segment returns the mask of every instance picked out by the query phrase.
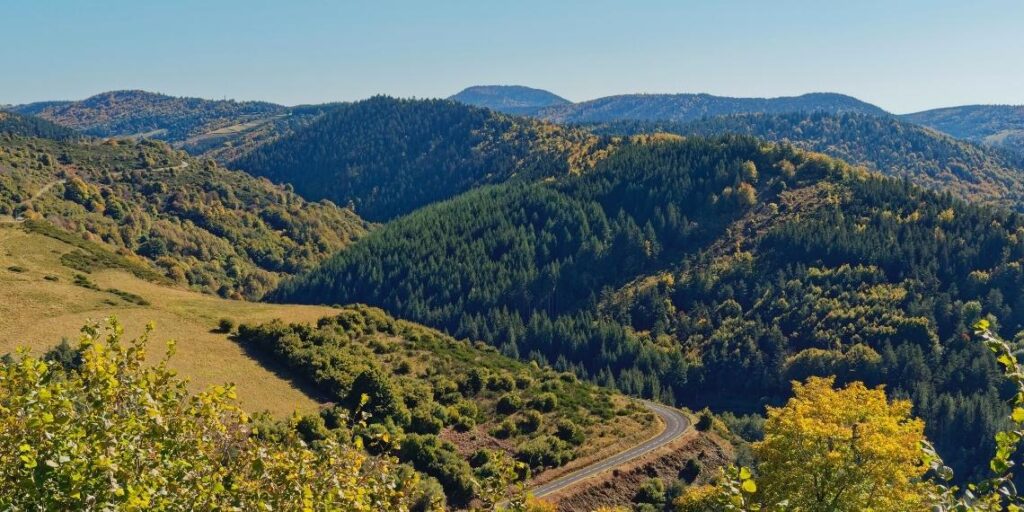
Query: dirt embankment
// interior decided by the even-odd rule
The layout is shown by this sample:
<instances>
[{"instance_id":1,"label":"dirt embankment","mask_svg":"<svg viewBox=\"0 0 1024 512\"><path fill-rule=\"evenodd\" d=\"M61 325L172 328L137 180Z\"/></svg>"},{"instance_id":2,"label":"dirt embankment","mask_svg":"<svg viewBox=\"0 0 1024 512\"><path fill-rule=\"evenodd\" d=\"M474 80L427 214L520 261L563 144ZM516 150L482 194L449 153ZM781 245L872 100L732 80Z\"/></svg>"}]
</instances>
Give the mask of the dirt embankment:
<instances>
[{"instance_id":1,"label":"dirt embankment","mask_svg":"<svg viewBox=\"0 0 1024 512\"><path fill-rule=\"evenodd\" d=\"M640 487L650 478L661 478L667 483L681 478L693 484L706 483L717 474L717 469L731 461L734 456L731 445L713 433L691 431L664 447L629 463L620 468L558 493L545 497L545 501L557 504L559 511L578 511L593 510L601 506L628 505ZM695 460L700 470L696 475L689 474L688 465L689 460Z\"/></svg>"}]
</instances>

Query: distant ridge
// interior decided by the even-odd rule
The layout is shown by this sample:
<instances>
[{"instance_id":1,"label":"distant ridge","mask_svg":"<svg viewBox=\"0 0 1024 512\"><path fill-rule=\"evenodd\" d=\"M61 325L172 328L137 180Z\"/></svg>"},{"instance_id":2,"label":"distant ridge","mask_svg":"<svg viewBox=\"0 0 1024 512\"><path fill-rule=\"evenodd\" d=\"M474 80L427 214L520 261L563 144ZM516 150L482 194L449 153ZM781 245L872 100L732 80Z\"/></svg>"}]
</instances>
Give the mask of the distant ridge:
<instances>
[{"instance_id":1,"label":"distant ridge","mask_svg":"<svg viewBox=\"0 0 1024 512\"><path fill-rule=\"evenodd\" d=\"M599 123L624 120L645 121L664 121L683 122L724 115L764 113L768 114L798 112L856 113L884 116L890 115L885 110L850 96L836 93L809 93L798 96L770 98L738 98L718 96L707 94L630 94L605 97L569 105L546 108L537 113L538 117L555 122L582 123Z\"/></svg>"},{"instance_id":2,"label":"distant ridge","mask_svg":"<svg viewBox=\"0 0 1024 512\"><path fill-rule=\"evenodd\" d=\"M22 114L33 115L61 125L79 130L87 134L101 137L122 136L144 136L174 142L182 141L189 137L215 129L286 113L287 107L266 102L204 99L172 96L140 90L122 90L101 93L79 101L54 101L15 106L9 110Z\"/></svg>"},{"instance_id":3,"label":"distant ridge","mask_svg":"<svg viewBox=\"0 0 1024 512\"><path fill-rule=\"evenodd\" d=\"M900 116L904 120L932 128L959 138L1015 152L1024 157L1024 105L966 105L936 109Z\"/></svg>"},{"instance_id":4,"label":"distant ridge","mask_svg":"<svg viewBox=\"0 0 1024 512\"><path fill-rule=\"evenodd\" d=\"M605 123L619 121L689 122L715 116L745 114L774 114L800 112L855 113L882 116L892 115L882 108L844 94L825 92L817 92L788 97L754 98L718 96L704 93L655 94L643 93L615 95L574 103L545 90L515 85L487 85L469 87L449 98L459 102L511 114L528 115L559 123Z\"/></svg>"},{"instance_id":5,"label":"distant ridge","mask_svg":"<svg viewBox=\"0 0 1024 512\"><path fill-rule=\"evenodd\" d=\"M568 100L545 90L516 85L482 85L480 86L471 86L452 96L449 99L466 104L512 114L532 114L543 108L554 107L572 104Z\"/></svg>"}]
</instances>

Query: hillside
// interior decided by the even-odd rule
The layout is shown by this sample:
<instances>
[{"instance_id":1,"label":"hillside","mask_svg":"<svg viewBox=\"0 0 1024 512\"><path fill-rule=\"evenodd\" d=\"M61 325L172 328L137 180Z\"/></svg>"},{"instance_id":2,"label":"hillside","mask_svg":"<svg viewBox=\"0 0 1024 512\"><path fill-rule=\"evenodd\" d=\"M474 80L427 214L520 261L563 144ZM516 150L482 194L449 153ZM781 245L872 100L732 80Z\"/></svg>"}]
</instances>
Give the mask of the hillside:
<instances>
[{"instance_id":1,"label":"hillside","mask_svg":"<svg viewBox=\"0 0 1024 512\"><path fill-rule=\"evenodd\" d=\"M133 90L105 92L80 101L21 105L11 108L16 112L32 115L99 137L124 136L142 136L176 142L184 140L190 136L249 120L285 114L285 107L265 102L237 102L233 100L209 100L197 98L176 97L143 91Z\"/></svg>"},{"instance_id":2,"label":"hillside","mask_svg":"<svg viewBox=\"0 0 1024 512\"><path fill-rule=\"evenodd\" d=\"M904 120L932 128L959 138L1012 151L1024 160L1024 106L998 105L971 105L936 109L900 116Z\"/></svg>"},{"instance_id":3,"label":"hillside","mask_svg":"<svg viewBox=\"0 0 1024 512\"><path fill-rule=\"evenodd\" d=\"M174 146L184 150L193 155L212 158L223 165L237 159L263 145L272 142L305 126L314 122L325 113L339 106L339 104L324 104L293 107L289 107L286 113L265 117L259 117L249 120L242 118L235 119L232 124L208 126L202 131L174 144Z\"/></svg>"},{"instance_id":4,"label":"hillside","mask_svg":"<svg viewBox=\"0 0 1024 512\"><path fill-rule=\"evenodd\" d=\"M578 381L575 376L509 359L485 344L459 340L416 324L397 320L374 308L354 305L313 325L290 325L279 322L240 326L236 340L250 353L269 364L284 366L285 372L337 404L337 409L327 409L320 414L325 419L311 429L315 437L324 436L347 410L360 409L367 413L371 453L389 452L442 483L450 505L466 506L476 493L473 470L489 460L480 450L501 450L525 463L536 474L569 464L570 469L587 458L637 444L662 428L642 406L608 390Z\"/></svg>"},{"instance_id":5,"label":"hillside","mask_svg":"<svg viewBox=\"0 0 1024 512\"><path fill-rule=\"evenodd\" d=\"M716 96L705 94L631 94L605 97L583 102L543 109L535 115L541 119L561 123L599 123L628 120L639 121L665 121L682 122L717 116L748 113L824 112L833 113L852 112L883 116L888 114L880 108L852 97L834 93L810 93L793 97L763 98L736 98Z\"/></svg>"},{"instance_id":6,"label":"hillside","mask_svg":"<svg viewBox=\"0 0 1024 512\"><path fill-rule=\"evenodd\" d=\"M64 141L82 138L81 134L73 130L36 117L10 112L0 111L0 134L4 134L28 137L34 137Z\"/></svg>"},{"instance_id":7,"label":"hillside","mask_svg":"<svg viewBox=\"0 0 1024 512\"><path fill-rule=\"evenodd\" d=\"M331 104L288 107L265 102L239 102L232 100L210 100L197 98L175 97L143 91L110 91L79 101L44 102L7 107L10 112L32 116L97 137L143 138L163 140L194 155L213 158L222 163L239 157L247 152L304 126L335 106Z\"/></svg>"},{"instance_id":8,"label":"hillside","mask_svg":"<svg viewBox=\"0 0 1024 512\"><path fill-rule=\"evenodd\" d=\"M154 283L136 276L131 266L86 268L72 264L68 257L83 250L78 246L18 225L0 223L0 355L14 351L19 346L30 347L37 356L58 344L62 338L76 339L79 328L89 321L116 315L131 336L139 335L150 320L156 324L155 355L162 353L163 342L169 338L178 341L173 368L189 378L191 389L199 390L211 385L232 382L237 384L243 407L252 412L267 410L282 418L296 410L306 413L317 410L317 402L294 385L252 359L224 333L216 332L218 320L223 317L239 322L260 322L275 318L293 322L313 321L336 311L325 307L286 306L227 300ZM94 254L106 254L109 261L117 257L96 246Z\"/></svg>"},{"instance_id":9,"label":"hillside","mask_svg":"<svg viewBox=\"0 0 1024 512\"><path fill-rule=\"evenodd\" d=\"M749 135L775 142L787 141L801 148L822 153L896 177L906 178L919 185L938 191L948 191L962 198L1024 209L1024 177L1020 169L1024 161L959 140L893 117L883 117L853 113L832 114L820 113L751 114L715 117L684 123L656 122L614 122L593 126L596 133L614 135L663 132L704 136L727 134Z\"/></svg>"},{"instance_id":10,"label":"hillside","mask_svg":"<svg viewBox=\"0 0 1024 512\"><path fill-rule=\"evenodd\" d=\"M543 108L567 105L571 102L548 91L521 86L509 85L491 85L487 86L471 86L448 98L457 102L510 114L532 114Z\"/></svg>"},{"instance_id":11,"label":"hillside","mask_svg":"<svg viewBox=\"0 0 1024 512\"><path fill-rule=\"evenodd\" d=\"M10 222L41 220L30 224L41 230L57 230L71 234L72 239L96 241L138 262L163 279L224 296L258 298L282 276L309 268L366 231L367 225L350 211L327 203L311 203L286 190L237 171L230 171L208 161L194 159L157 141L106 141L88 140L65 142L0 134L0 213Z\"/></svg>"},{"instance_id":12,"label":"hillside","mask_svg":"<svg viewBox=\"0 0 1024 512\"><path fill-rule=\"evenodd\" d=\"M364 434L371 440L379 427L391 432L396 442L373 445L372 453L391 448L400 458L442 481L454 501L468 499L475 492L467 479L479 464L466 462L480 449L501 449L531 465L535 474L569 464L565 470L640 442L661 427L649 412L624 397L552 370L507 359L485 345L456 340L431 329L389 317L380 310L359 306L340 308L264 304L226 300L147 282L124 268L83 270L66 259L80 248L20 225L0 224L0 356L26 346L39 356L65 338L75 339L79 327L94 319L116 316L131 335L140 334L148 321L156 322L156 358L165 339L177 341L172 368L188 379L190 388L197 391L216 384L235 383L242 405L251 412L268 410L281 419L296 411L320 422L321 402L349 408L351 391L361 385L360 376L372 373L389 389L392 409L385 408L383 392L366 389L371 399L364 404L374 427ZM399 443L402 429L423 449L421 454ZM240 325L234 336L218 327L222 317ZM426 457L439 457L437 466Z\"/></svg>"},{"instance_id":13,"label":"hillside","mask_svg":"<svg viewBox=\"0 0 1024 512\"><path fill-rule=\"evenodd\" d=\"M404 100L384 96L338 107L292 134L256 149L229 165L280 183L291 184L296 192L311 200L328 199L340 205L353 205L360 215L370 221L385 221L480 185L502 182L520 173L535 177L569 174L591 164L590 159L599 157L606 142L584 132L506 115L445 100Z\"/></svg>"},{"instance_id":14,"label":"hillside","mask_svg":"<svg viewBox=\"0 0 1024 512\"><path fill-rule=\"evenodd\" d=\"M592 172L541 184L508 184L480 189L418 211L371 233L313 271L282 283L271 299L315 303L365 302L461 336L485 339L507 354L541 360L625 391L666 401L741 413L756 412L787 397L790 379L831 374L886 386L891 393L912 398L940 451L963 478L984 471L993 435L1007 413L1000 396L998 371L979 344L966 342L973 320L989 312L1000 319L1001 333L1012 337L1024 324L1022 216L972 205L785 145L766 145L753 139L730 137L628 145L598 163Z\"/></svg>"}]
</instances>

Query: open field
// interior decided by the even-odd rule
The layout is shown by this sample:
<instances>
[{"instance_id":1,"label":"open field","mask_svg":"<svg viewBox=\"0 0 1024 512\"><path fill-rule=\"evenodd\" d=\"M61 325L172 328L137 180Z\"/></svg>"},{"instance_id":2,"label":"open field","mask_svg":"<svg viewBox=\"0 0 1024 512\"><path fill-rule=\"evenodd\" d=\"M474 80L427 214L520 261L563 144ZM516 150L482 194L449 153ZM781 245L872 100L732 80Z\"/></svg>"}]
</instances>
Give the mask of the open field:
<instances>
[{"instance_id":1,"label":"open field","mask_svg":"<svg viewBox=\"0 0 1024 512\"><path fill-rule=\"evenodd\" d=\"M212 384L231 382L236 383L242 404L252 411L267 410L280 416L295 410L308 411L316 408L315 401L250 357L224 334L213 332L220 318L229 318L237 322L262 322L277 318L289 321L310 322L332 313L332 308L322 307L278 305L226 300L185 290L150 283L121 270L100 270L85 276L98 290L75 284L76 270L61 265L61 256L75 249L64 242L35 233L28 233L14 225L0 225L0 354L11 352L21 345L39 353L58 343L63 336L73 340L82 324L114 315L123 323L129 336L139 335L148 321L155 321L156 329L149 351L151 357L161 356L167 339L177 340L177 353L172 360L172 367L191 380L197 390Z\"/></svg>"}]
</instances>

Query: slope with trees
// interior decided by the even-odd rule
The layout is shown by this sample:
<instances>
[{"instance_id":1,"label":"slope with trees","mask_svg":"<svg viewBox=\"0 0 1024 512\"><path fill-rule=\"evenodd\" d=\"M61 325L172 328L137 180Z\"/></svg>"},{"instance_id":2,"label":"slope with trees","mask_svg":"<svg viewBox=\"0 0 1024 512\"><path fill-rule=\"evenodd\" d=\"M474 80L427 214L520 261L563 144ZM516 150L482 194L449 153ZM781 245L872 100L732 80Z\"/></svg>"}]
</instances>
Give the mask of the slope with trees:
<instances>
[{"instance_id":1,"label":"slope with trees","mask_svg":"<svg viewBox=\"0 0 1024 512\"><path fill-rule=\"evenodd\" d=\"M145 358L149 332L134 341L125 338L122 327L112 319L108 325L86 324L79 341L69 348L75 358L35 357L23 352L0 363L0 475L5 483L0 489L0 505L7 509L74 510L187 510L198 509L291 510L320 508L335 510L441 510L431 488L422 484L418 474L386 457L369 457L348 428L310 445L303 442L296 428L254 418L237 407L234 386L218 385L196 394L190 393L184 380L167 367L174 345L154 367ZM358 415L345 425L358 425Z\"/></svg>"},{"instance_id":2,"label":"slope with trees","mask_svg":"<svg viewBox=\"0 0 1024 512\"><path fill-rule=\"evenodd\" d=\"M417 211L372 233L311 272L284 282L271 296L272 300L328 303L365 302L461 336L484 339L511 355L540 360L628 392L693 406L748 413L785 399L789 380L824 374L881 385L912 401L938 448L964 478L980 471L1005 412L997 370L967 338L967 326L988 311L1001 318L1000 332L1011 337L1024 325L1022 217L1003 210L969 204L782 144L767 144L743 136L625 145L585 174L548 182L487 187Z\"/></svg>"},{"instance_id":3,"label":"slope with trees","mask_svg":"<svg viewBox=\"0 0 1024 512\"><path fill-rule=\"evenodd\" d=\"M0 111L0 133L5 134L29 137L35 137L62 141L66 141L81 138L81 134L72 129L64 127L37 117L10 112Z\"/></svg>"},{"instance_id":4,"label":"slope with trees","mask_svg":"<svg viewBox=\"0 0 1024 512\"><path fill-rule=\"evenodd\" d=\"M365 232L368 226L350 211L326 202L310 204L289 190L239 172L226 170L211 161L193 159L159 141L108 141L86 140L66 142L0 134L0 214L27 221L26 226L45 233L62 232L120 249L124 256L137 259L170 280L223 296L257 298L281 276L307 269ZM85 270L99 263L84 258L79 263Z\"/></svg>"},{"instance_id":5,"label":"slope with trees","mask_svg":"<svg viewBox=\"0 0 1024 512\"><path fill-rule=\"evenodd\" d=\"M965 199L989 202L1017 209L1024 208L1024 158L1019 158L956 139L893 117L883 117L854 113L833 114L818 112L814 113L753 114L714 117L685 123L620 121L591 126L596 133L610 135L667 132L688 135L708 136L726 134L750 135L776 142L789 142L801 148L820 152L894 176L906 178L917 184L940 191L950 191Z\"/></svg>"},{"instance_id":6,"label":"slope with trees","mask_svg":"<svg viewBox=\"0 0 1024 512\"><path fill-rule=\"evenodd\" d=\"M34 116L99 137L144 135L169 141L180 141L190 136L215 128L235 124L243 120L248 120L283 114L287 111L285 107L265 102L239 102L232 100L209 100L197 98L177 97L137 90L105 92L80 101L31 104L12 107L13 111Z\"/></svg>"},{"instance_id":7,"label":"slope with trees","mask_svg":"<svg viewBox=\"0 0 1024 512\"><path fill-rule=\"evenodd\" d=\"M232 162L232 166L280 183L290 183L297 192L310 199L328 199L342 205L353 205L360 215L371 221L385 221L436 201L446 199L471 188L490 183L498 183L523 174L530 178L567 174L585 167L609 143L584 132L501 114L444 100L404 100L385 97L376 98L341 106L292 134L259 148Z\"/></svg>"},{"instance_id":8,"label":"slope with trees","mask_svg":"<svg viewBox=\"0 0 1024 512\"><path fill-rule=\"evenodd\" d=\"M906 121L929 127L949 134L955 137L999 148L1016 153L1019 157L1024 158L1024 105L969 105L930 110L901 116Z\"/></svg>"},{"instance_id":9,"label":"slope with trees","mask_svg":"<svg viewBox=\"0 0 1024 512\"><path fill-rule=\"evenodd\" d=\"M273 322L260 325L242 324L234 338L253 355L283 367L290 375L314 389L334 404L300 422L300 430L309 442L327 437L344 422L339 420L360 410L367 425L356 430L372 453L391 453L442 483L451 504L464 506L480 494L476 481L489 470L493 455L488 449L506 452L535 472L564 465L577 458L594 454L626 439L638 443L647 437L654 418L645 408L609 390L578 381L574 375L508 359L486 344L458 340L431 329L390 317L378 309L351 305L313 325Z\"/></svg>"}]
</instances>

